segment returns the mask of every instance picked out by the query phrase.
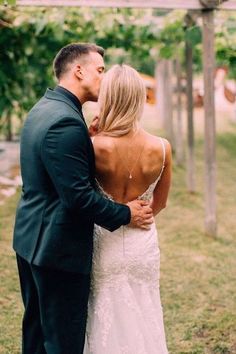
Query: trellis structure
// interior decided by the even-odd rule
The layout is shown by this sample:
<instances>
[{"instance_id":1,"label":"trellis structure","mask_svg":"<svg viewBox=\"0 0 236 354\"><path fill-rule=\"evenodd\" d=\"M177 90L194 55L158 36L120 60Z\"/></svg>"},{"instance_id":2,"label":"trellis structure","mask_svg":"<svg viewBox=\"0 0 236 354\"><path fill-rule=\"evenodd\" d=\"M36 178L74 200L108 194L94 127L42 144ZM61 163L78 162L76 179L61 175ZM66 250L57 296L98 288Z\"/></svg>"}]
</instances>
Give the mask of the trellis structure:
<instances>
[{"instance_id":1,"label":"trellis structure","mask_svg":"<svg viewBox=\"0 0 236 354\"><path fill-rule=\"evenodd\" d=\"M205 122L205 198L206 202L205 225L205 230L208 235L216 236L217 231L216 208L216 160L215 156L216 144L215 139L216 135L215 126L214 82L215 57L214 50L214 10L236 10L236 0L144 0L56 0L17 0L16 4L20 6L54 6L77 7L126 8L144 8L171 9L200 10L203 18L203 53L204 89L205 93L204 98Z\"/></svg>"},{"instance_id":2,"label":"trellis structure","mask_svg":"<svg viewBox=\"0 0 236 354\"><path fill-rule=\"evenodd\" d=\"M211 9L217 8L227 10L236 10L236 0L171 0L110 0L16 0L17 5L28 6L45 6L88 7L101 7L106 8L111 7L120 8L124 7L129 8L147 8L170 9L202 10L207 7Z\"/></svg>"}]
</instances>

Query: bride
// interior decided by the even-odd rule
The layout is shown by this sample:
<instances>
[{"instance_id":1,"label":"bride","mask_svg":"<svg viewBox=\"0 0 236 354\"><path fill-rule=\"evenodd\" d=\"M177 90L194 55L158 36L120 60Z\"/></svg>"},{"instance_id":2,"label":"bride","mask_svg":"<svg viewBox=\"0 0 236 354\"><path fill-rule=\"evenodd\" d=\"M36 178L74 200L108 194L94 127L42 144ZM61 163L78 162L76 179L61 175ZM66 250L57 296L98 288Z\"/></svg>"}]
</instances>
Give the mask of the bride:
<instances>
[{"instance_id":1,"label":"bride","mask_svg":"<svg viewBox=\"0 0 236 354\"><path fill-rule=\"evenodd\" d=\"M123 226L114 232L110 232L96 225L94 240L94 250L91 289L88 311L87 332L84 354L163 354L168 353L166 343L159 287L160 253L158 245L158 236L154 221L149 229L144 230ZM149 134L140 127L139 122L143 111L146 93L144 85L137 71L126 65L115 65L106 73L101 86L99 98L100 111L98 133L93 139L96 158L97 181L99 189L109 199L125 204L134 199L149 200L155 216L165 207L171 180L171 148L167 140Z\"/></svg>"}]
</instances>

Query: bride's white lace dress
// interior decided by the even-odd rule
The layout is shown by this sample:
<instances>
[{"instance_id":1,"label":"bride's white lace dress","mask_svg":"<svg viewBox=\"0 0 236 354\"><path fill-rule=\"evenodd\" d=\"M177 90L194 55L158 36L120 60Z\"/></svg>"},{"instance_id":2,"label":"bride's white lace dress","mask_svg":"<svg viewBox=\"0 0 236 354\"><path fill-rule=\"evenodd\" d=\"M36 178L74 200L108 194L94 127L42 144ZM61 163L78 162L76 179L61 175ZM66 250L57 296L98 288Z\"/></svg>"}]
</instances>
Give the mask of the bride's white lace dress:
<instances>
[{"instance_id":1,"label":"bride's white lace dress","mask_svg":"<svg viewBox=\"0 0 236 354\"><path fill-rule=\"evenodd\" d=\"M158 245L158 236L155 223L153 223L150 230L133 229L126 226L120 228L112 233L100 227L96 226L95 230L93 266L91 284L91 290L88 309L88 317L86 338L84 354L168 354L163 321L163 313L160 299L159 284L160 262L160 253ZM164 163L159 177L139 199L151 200L154 189L160 178L164 167Z\"/></svg>"}]
</instances>

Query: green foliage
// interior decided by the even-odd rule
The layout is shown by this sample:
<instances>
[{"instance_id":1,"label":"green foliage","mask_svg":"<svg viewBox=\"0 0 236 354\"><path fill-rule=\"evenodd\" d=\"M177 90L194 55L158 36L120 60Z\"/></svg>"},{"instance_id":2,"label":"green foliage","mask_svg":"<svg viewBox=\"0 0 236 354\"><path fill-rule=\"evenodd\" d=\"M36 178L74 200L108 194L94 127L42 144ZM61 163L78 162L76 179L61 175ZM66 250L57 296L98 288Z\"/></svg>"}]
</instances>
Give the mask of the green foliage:
<instances>
[{"instance_id":1,"label":"green foliage","mask_svg":"<svg viewBox=\"0 0 236 354\"><path fill-rule=\"evenodd\" d=\"M63 46L70 42L95 42L106 49L106 62L108 67L113 64L125 62L130 64L138 70L147 74L153 75L156 62L159 58L172 58L179 57L184 65L185 41L189 41L193 45L194 70L198 71L202 70L202 61L201 28L193 22L191 27L186 28L184 18L186 12L175 12L151 10L125 9L108 9L80 8L76 9L56 8L22 8L1 8L0 13L0 24L1 28L0 43L0 59L1 63L0 72L0 130L6 130L6 118L14 115L21 119L30 108L44 92L47 86L54 85L52 69L52 61L57 51ZM231 77L236 77L236 35L235 16L225 18L216 28L216 44L217 64L229 67Z\"/></svg>"},{"instance_id":2,"label":"green foliage","mask_svg":"<svg viewBox=\"0 0 236 354\"><path fill-rule=\"evenodd\" d=\"M201 43L202 41L202 32L200 27L196 25L193 26L188 28L186 28L185 37L186 41L190 42L193 47Z\"/></svg>"},{"instance_id":3,"label":"green foliage","mask_svg":"<svg viewBox=\"0 0 236 354\"><path fill-rule=\"evenodd\" d=\"M0 17L2 26L0 40L1 51L0 58L2 65L0 69L0 128L5 130L6 124L4 117L15 115L21 118L40 97L48 86L54 85L52 69L52 62L55 55L60 48L70 42L95 42L105 48L109 48L107 59L111 63L126 61L140 70L152 74L154 69L154 59L150 54L150 49L155 39L151 23L142 23L142 11L138 10L122 9L105 10L87 9L80 10L70 9L43 9L39 11L32 8L21 10L4 9L0 11Z\"/></svg>"},{"instance_id":4,"label":"green foliage","mask_svg":"<svg viewBox=\"0 0 236 354\"><path fill-rule=\"evenodd\" d=\"M230 17L225 19L225 21L221 25L217 32L216 36L216 40L217 64L222 66L226 66L229 70L229 74L232 78L236 79L236 32L235 17Z\"/></svg>"},{"instance_id":5,"label":"green foliage","mask_svg":"<svg viewBox=\"0 0 236 354\"><path fill-rule=\"evenodd\" d=\"M49 23L42 25L42 22L25 21L16 25L14 23L14 17L8 16L9 14L5 12L0 15L6 21L10 21L10 26L1 28L0 44L1 48L0 57L1 64L0 75L0 107L1 117L8 114L12 115L15 114L20 117L29 109L42 94L48 84L52 84L52 73L48 63L52 61L55 52L60 48L61 43L55 34L60 25Z\"/></svg>"},{"instance_id":6,"label":"green foliage","mask_svg":"<svg viewBox=\"0 0 236 354\"><path fill-rule=\"evenodd\" d=\"M185 37L185 34L182 20L178 20L174 22L167 25L160 33L158 37L158 41L160 44L159 46L160 50L159 55L163 58L168 59L172 58L177 55L182 51Z\"/></svg>"}]
</instances>

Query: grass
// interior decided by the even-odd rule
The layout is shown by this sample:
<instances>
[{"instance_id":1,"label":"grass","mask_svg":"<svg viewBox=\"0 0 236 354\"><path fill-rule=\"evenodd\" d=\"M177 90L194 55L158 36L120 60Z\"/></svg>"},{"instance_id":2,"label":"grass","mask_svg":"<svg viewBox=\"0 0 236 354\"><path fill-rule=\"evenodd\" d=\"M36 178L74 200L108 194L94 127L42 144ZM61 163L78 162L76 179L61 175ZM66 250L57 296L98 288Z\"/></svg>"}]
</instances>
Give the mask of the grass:
<instances>
[{"instance_id":1,"label":"grass","mask_svg":"<svg viewBox=\"0 0 236 354\"><path fill-rule=\"evenodd\" d=\"M16 205L18 197L18 194L8 200L6 204L0 207L0 310L0 354L16 354L20 353L20 325L23 307L22 307L18 281L18 277L16 268L15 255L11 247L12 239L12 230Z\"/></svg>"},{"instance_id":2,"label":"grass","mask_svg":"<svg viewBox=\"0 0 236 354\"><path fill-rule=\"evenodd\" d=\"M236 146L236 126L231 126L231 132L220 133L217 138L217 170L218 176L217 193L218 215L218 235L215 239L204 235L204 171L203 140L198 138L196 142L196 179L197 193L189 195L186 190L186 173L184 168L174 168L173 183L167 209L163 211L157 219L161 251L161 292L168 345L170 354L231 354L236 353L236 251L236 225L235 221L236 211L236 166L235 162ZM22 311L22 307L15 262L15 257L11 248L12 228L14 219L15 207L18 196L16 195L8 200L0 209L0 354L20 354L20 331Z\"/></svg>"},{"instance_id":3,"label":"grass","mask_svg":"<svg viewBox=\"0 0 236 354\"><path fill-rule=\"evenodd\" d=\"M157 221L159 231L162 256L161 281L161 291L164 310L167 335L170 353L182 354L219 353L236 353L236 272L236 230L235 226L236 204L236 189L235 185L236 169L235 161L236 143L236 130L231 133L225 133L217 137L218 180L217 189L218 217L218 235L215 239L204 235L204 194L203 171L203 142L199 139L196 145L196 165L197 193L192 195L187 194L185 186L185 170L179 168L174 170L173 184L168 207L160 216Z\"/></svg>"}]
</instances>

